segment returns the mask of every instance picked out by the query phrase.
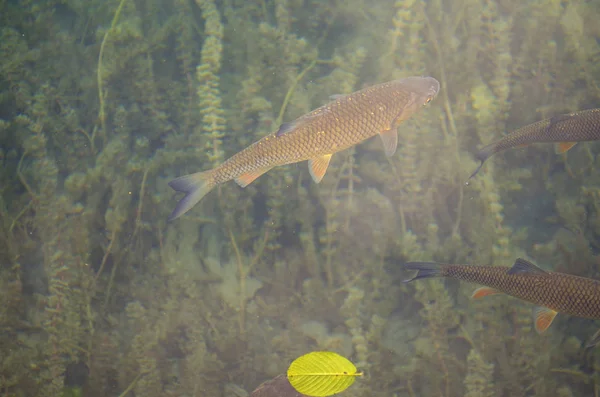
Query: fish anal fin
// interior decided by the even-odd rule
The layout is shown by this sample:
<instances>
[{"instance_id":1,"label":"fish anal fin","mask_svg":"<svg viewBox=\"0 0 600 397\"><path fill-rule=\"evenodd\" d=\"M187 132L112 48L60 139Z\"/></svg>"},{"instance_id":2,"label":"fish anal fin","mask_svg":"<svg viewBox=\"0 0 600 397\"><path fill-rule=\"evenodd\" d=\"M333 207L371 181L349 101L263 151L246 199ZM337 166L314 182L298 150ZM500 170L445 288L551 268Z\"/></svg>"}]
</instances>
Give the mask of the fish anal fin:
<instances>
[{"instance_id":1,"label":"fish anal fin","mask_svg":"<svg viewBox=\"0 0 600 397\"><path fill-rule=\"evenodd\" d=\"M488 287L480 287L475 290L471 296L472 299L479 299L487 296L494 295L502 293L501 292L495 289Z\"/></svg>"},{"instance_id":2,"label":"fish anal fin","mask_svg":"<svg viewBox=\"0 0 600 397\"><path fill-rule=\"evenodd\" d=\"M236 183L241 187L244 188L254 181L256 179L265 173L269 171L272 167L269 167L248 172L238 176L238 177L234 178Z\"/></svg>"},{"instance_id":3,"label":"fish anal fin","mask_svg":"<svg viewBox=\"0 0 600 397\"><path fill-rule=\"evenodd\" d=\"M398 140L398 133L396 128L391 128L391 129L383 131L380 134L383 143L384 149L386 156L392 156L395 152L397 148Z\"/></svg>"},{"instance_id":4,"label":"fish anal fin","mask_svg":"<svg viewBox=\"0 0 600 397\"><path fill-rule=\"evenodd\" d=\"M515 262L513 266L507 271L507 274L512 275L517 274L528 273L547 274L547 271L524 259L518 258Z\"/></svg>"},{"instance_id":5,"label":"fish anal fin","mask_svg":"<svg viewBox=\"0 0 600 397\"><path fill-rule=\"evenodd\" d=\"M332 155L333 154L329 154L314 158L309 160L309 171L312 178L315 183L319 183L321 181L325 174L329 165Z\"/></svg>"},{"instance_id":6,"label":"fish anal fin","mask_svg":"<svg viewBox=\"0 0 600 397\"><path fill-rule=\"evenodd\" d=\"M561 154L565 153L569 150L575 145L578 143L576 142L559 142L561 143L557 143L555 147L555 151L557 154Z\"/></svg>"},{"instance_id":7,"label":"fish anal fin","mask_svg":"<svg viewBox=\"0 0 600 397\"><path fill-rule=\"evenodd\" d=\"M540 334L544 332L549 328L557 314L557 312L551 309L544 307L536 307L533 312L535 329Z\"/></svg>"}]
</instances>

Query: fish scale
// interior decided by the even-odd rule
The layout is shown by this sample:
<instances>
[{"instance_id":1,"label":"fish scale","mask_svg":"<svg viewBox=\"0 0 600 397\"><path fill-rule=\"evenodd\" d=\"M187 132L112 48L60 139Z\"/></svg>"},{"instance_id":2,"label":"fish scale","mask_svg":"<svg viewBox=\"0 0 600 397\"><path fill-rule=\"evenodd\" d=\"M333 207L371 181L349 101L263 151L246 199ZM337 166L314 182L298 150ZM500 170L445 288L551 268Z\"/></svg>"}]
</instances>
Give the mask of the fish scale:
<instances>
[{"instance_id":1,"label":"fish scale","mask_svg":"<svg viewBox=\"0 0 600 397\"><path fill-rule=\"evenodd\" d=\"M190 209L215 186L233 179L243 188L274 167L309 160L309 170L314 181L318 183L323 178L332 155L355 145L375 135L381 136L386 154L391 156L396 150L398 138L396 129L400 123L408 118L437 95L441 84L433 77L408 77L373 86L344 96L339 96L333 101L289 123L282 124L278 130L266 136L229 158L222 164L211 170L183 176L172 180L169 184L174 190L186 193L168 219L175 219Z\"/></svg>"},{"instance_id":2,"label":"fish scale","mask_svg":"<svg viewBox=\"0 0 600 397\"><path fill-rule=\"evenodd\" d=\"M458 264L448 264L429 262L410 262L404 265L406 269L418 271L417 275L406 282L423 278L436 277L447 277L483 285L474 292L473 297L477 298L498 293L504 293L540 306L535 311L536 331L543 332L552 322L558 312L580 317L595 319L600 319L600 281L593 279L562 273L546 271L523 259L518 259L512 267L466 265ZM600 330L592 339L592 346L600 341Z\"/></svg>"}]
</instances>

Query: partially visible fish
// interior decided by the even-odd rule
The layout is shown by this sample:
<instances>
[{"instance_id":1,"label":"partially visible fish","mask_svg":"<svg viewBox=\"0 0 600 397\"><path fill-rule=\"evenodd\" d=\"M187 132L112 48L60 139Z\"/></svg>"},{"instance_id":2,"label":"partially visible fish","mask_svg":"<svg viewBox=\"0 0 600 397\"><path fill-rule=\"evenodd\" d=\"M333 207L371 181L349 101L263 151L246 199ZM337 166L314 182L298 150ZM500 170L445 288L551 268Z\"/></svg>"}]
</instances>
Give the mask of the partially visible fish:
<instances>
[{"instance_id":1,"label":"partially visible fish","mask_svg":"<svg viewBox=\"0 0 600 397\"><path fill-rule=\"evenodd\" d=\"M600 319L600 281L557 272L550 272L542 269L530 262L520 258L510 267L464 265L427 262L410 262L405 264L406 269L419 271L414 277L404 282L425 278L438 277L452 278L484 285L473 292L472 299L500 293L504 293L538 305L534 310L534 324L537 332L542 333L550 326L558 312L591 319ZM600 330L591 339L588 346L592 346L600 342Z\"/></svg>"},{"instance_id":2,"label":"partially visible fish","mask_svg":"<svg viewBox=\"0 0 600 397\"><path fill-rule=\"evenodd\" d=\"M383 142L385 152L389 157L395 153L398 141L397 126L437 96L440 86L439 82L431 77L409 77L402 79L380 84L343 96L336 96L335 100L291 122L282 124L277 132L272 133L239 152L214 169L180 177L168 182L171 187L186 194L179 202L168 220L173 220L189 210L217 185L233 179L242 187L247 186L262 174L277 166L309 160L309 171L314 181L319 183L325 174L333 154L355 145L375 135L379 135Z\"/></svg>"},{"instance_id":3,"label":"partially visible fish","mask_svg":"<svg viewBox=\"0 0 600 397\"><path fill-rule=\"evenodd\" d=\"M600 109L591 109L589 110L581 111L560 115L534 123L518 129L503 138L480 149L475 158L481 163L469 178L469 179L475 176L488 158L497 153L504 150L528 145L534 143L541 143L558 142L557 149L557 153L563 153L567 151L578 142L600 140Z\"/></svg>"}]
</instances>

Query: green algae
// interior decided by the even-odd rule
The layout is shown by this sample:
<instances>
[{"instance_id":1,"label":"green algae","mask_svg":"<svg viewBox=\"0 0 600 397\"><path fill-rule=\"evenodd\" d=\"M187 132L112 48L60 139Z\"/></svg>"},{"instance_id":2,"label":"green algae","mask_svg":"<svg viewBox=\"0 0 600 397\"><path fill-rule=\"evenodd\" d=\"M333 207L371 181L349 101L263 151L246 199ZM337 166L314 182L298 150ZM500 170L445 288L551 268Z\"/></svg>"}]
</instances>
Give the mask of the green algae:
<instances>
[{"instance_id":1,"label":"green algae","mask_svg":"<svg viewBox=\"0 0 600 397\"><path fill-rule=\"evenodd\" d=\"M453 396L591 396L597 388L597 363L575 347L595 330L592 323L562 317L543 338L532 332L529 307L503 297L470 303L468 286L436 282L402 286L401 262L420 259L506 265L525 254L547 267L584 276L597 276L600 218L596 145L579 144L563 157L542 145L496 156L469 186L463 183L475 167L474 150L510 130L557 113L599 105L599 7L594 2L438 1L297 1L85 1L16 2L0 0L0 330L0 394L8 396L107 396L224 395L226 390L252 390L264 380L281 373L293 358L320 347L351 355L368 370L369 378L345 394L409 397L420 395ZM388 79L426 73L440 79L443 91L427 109L400 127L399 153L387 160L377 139L335 156L322 184L313 185L303 164L274 170L243 190L232 184L223 185L178 222L165 222L176 200L166 183L175 176L207 169L288 121L325 103L330 95L346 93ZM83 363L90 372L82 388L65 389L65 377L74 362ZM393 329L402 329L402 317L412 333L393 350L381 339Z\"/></svg>"}]
</instances>

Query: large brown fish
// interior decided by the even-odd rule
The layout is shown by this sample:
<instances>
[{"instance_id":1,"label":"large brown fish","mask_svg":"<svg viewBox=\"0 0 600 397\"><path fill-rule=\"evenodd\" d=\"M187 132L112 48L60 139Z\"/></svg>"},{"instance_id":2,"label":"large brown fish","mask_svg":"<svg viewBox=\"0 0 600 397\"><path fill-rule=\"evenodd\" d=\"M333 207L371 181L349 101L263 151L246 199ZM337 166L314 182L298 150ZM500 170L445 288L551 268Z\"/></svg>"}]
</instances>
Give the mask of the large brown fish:
<instances>
[{"instance_id":1,"label":"large brown fish","mask_svg":"<svg viewBox=\"0 0 600 397\"><path fill-rule=\"evenodd\" d=\"M214 169L184 176L172 180L169 184L174 190L186 193L170 216L169 220L177 218L193 207L207 193L217 185L233 179L243 188L273 167L308 160L310 173L315 182L320 182L326 172L332 155L359 143L375 135L379 135L382 139L386 155L391 156L395 152L398 140L397 128L400 123L408 118L420 108L431 101L438 94L440 83L432 77L409 77L402 79L380 84L343 96L337 96L335 100L289 123L282 124L278 131L265 137L239 152Z\"/></svg>"},{"instance_id":2,"label":"large brown fish","mask_svg":"<svg viewBox=\"0 0 600 397\"><path fill-rule=\"evenodd\" d=\"M592 109L560 115L551 118L539 121L516 130L503 138L480 149L476 156L480 163L469 179L476 175L488 158L501 151L512 148L524 146L534 143L541 143L558 142L557 152L562 153L566 152L578 142L600 140L600 109Z\"/></svg>"},{"instance_id":3,"label":"large brown fish","mask_svg":"<svg viewBox=\"0 0 600 397\"><path fill-rule=\"evenodd\" d=\"M595 319L600 319L600 281L562 273L546 271L523 259L519 258L512 267L463 265L457 264L446 264L430 262L410 262L405 264L406 269L419 271L414 277L404 282L408 282L419 279L434 277L447 277L480 284L485 286L475 290L472 297L477 298L500 293L504 293L538 305L534 311L534 322L536 331L541 334L550 326L558 312L569 314L574 316ZM600 334L596 332L589 345L597 344Z\"/></svg>"}]
</instances>

